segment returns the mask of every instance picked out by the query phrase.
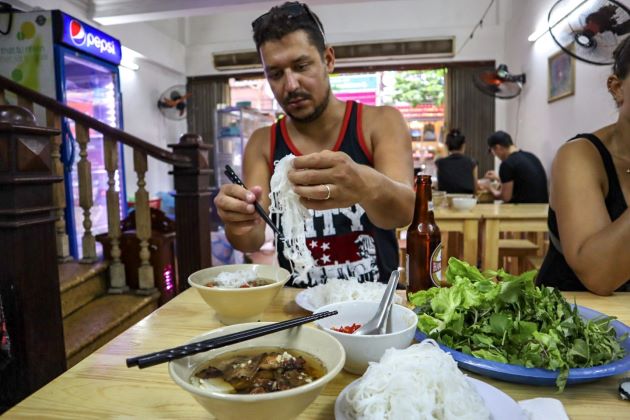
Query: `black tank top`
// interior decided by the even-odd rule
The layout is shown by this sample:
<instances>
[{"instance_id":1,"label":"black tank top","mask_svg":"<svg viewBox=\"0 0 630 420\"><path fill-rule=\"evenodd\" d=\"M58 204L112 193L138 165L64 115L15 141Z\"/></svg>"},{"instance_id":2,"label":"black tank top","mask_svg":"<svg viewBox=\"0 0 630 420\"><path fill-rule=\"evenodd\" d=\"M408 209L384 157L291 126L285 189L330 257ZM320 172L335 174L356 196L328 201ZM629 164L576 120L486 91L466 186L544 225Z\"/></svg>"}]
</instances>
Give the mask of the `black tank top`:
<instances>
[{"instance_id":1,"label":"black tank top","mask_svg":"<svg viewBox=\"0 0 630 420\"><path fill-rule=\"evenodd\" d=\"M394 230L382 230L373 225L362 207L357 204L347 208L318 211L311 210L312 218L306 222L306 230L307 244L315 261L315 265L307 275L308 284L293 285L299 287L312 286L326 282L328 278L341 278L356 277L360 282L369 281L387 282L390 274L398 265L398 246ZM373 166L372 156L366 145L361 126L362 105L348 100L340 134L332 150L344 152L359 164ZM271 160L270 165L272 173L276 162L288 154L302 155L291 140L286 127L286 119L283 118L271 127ZM278 258L280 266L291 271L291 266L283 254L284 245L278 240ZM274 213L274 222L282 230L278 219Z\"/></svg>"},{"instance_id":2,"label":"black tank top","mask_svg":"<svg viewBox=\"0 0 630 420\"><path fill-rule=\"evenodd\" d=\"M587 290L567 263L561 251L557 221L555 212L550 206L548 216L548 223L550 239L549 249L537 277L537 283L547 286L552 286L562 290ZM608 193L604 200L611 221L616 220L626 210L627 206L610 153L598 137L592 134L579 134L569 141L579 138L584 138L590 141L597 149L601 156L608 180ZM629 281L619 289L627 289L630 285Z\"/></svg>"}]
</instances>

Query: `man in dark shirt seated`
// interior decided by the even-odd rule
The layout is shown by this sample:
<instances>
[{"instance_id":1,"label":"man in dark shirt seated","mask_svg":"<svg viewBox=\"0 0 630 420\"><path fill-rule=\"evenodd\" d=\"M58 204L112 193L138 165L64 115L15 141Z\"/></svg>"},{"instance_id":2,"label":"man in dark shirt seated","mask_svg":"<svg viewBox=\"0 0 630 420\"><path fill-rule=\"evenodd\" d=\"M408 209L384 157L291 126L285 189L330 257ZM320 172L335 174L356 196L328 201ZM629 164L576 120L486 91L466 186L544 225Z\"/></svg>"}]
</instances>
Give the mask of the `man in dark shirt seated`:
<instances>
[{"instance_id":1,"label":"man in dark shirt seated","mask_svg":"<svg viewBox=\"0 0 630 420\"><path fill-rule=\"evenodd\" d=\"M457 129L451 129L446 137L446 144L449 153L448 157L443 158L436 160L438 185L438 190L445 191L448 193L455 193L474 194L476 190L477 178L477 163L469 157L464 155L466 145L465 142L465 136Z\"/></svg>"},{"instance_id":2,"label":"man in dark shirt seated","mask_svg":"<svg viewBox=\"0 0 630 420\"><path fill-rule=\"evenodd\" d=\"M542 163L534 154L520 150L513 144L511 136L503 131L497 131L490 136L487 141L491 153L502 161L499 170L499 176L493 171L488 171L484 177L501 182L500 189L490 185L489 189L496 199L500 199L507 203L548 203L547 177Z\"/></svg>"}]
</instances>

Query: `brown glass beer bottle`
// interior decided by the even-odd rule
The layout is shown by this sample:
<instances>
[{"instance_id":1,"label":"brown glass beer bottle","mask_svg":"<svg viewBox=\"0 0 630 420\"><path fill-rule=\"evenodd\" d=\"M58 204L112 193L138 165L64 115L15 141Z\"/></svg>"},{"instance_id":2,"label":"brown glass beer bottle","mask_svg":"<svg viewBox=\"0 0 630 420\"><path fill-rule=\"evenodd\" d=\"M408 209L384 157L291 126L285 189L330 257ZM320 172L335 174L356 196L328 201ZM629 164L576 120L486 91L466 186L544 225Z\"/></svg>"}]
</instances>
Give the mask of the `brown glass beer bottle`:
<instances>
[{"instance_id":1,"label":"brown glass beer bottle","mask_svg":"<svg viewBox=\"0 0 630 420\"><path fill-rule=\"evenodd\" d=\"M413 220L407 231L407 265L406 269L408 278L407 293L417 292L435 286L441 287L442 267L441 255L442 251L440 230L434 220L431 192L431 177L427 175L418 175L416 189L416 197Z\"/></svg>"}]
</instances>

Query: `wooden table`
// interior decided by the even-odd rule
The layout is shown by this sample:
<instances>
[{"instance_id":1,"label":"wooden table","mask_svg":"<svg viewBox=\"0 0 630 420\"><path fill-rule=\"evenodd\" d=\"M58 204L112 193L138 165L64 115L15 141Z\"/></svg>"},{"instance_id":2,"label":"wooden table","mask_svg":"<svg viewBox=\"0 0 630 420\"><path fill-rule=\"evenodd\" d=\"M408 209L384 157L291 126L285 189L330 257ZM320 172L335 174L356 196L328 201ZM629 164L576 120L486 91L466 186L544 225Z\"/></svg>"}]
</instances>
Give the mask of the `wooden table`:
<instances>
[{"instance_id":1,"label":"wooden table","mask_svg":"<svg viewBox=\"0 0 630 420\"><path fill-rule=\"evenodd\" d=\"M478 246L481 215L471 211L458 211L441 207L434 210L434 215L436 223L439 227L443 240L443 245L446 245L448 234L452 232L462 233L463 240L462 259L472 265L476 266L478 261ZM406 267L407 254L406 247L406 239L398 238L399 252L399 263L401 267ZM448 257L452 256L445 247L442 251L443 266L446 267ZM401 284L406 284L406 274L404 271L401 276ZM402 230L406 233L406 227Z\"/></svg>"},{"instance_id":2,"label":"wooden table","mask_svg":"<svg viewBox=\"0 0 630 420\"><path fill-rule=\"evenodd\" d=\"M463 234L463 259L470 264L476 266L478 257L479 224L482 216L481 214L473 211L458 211L447 208L436 208L434 212L435 220L439 227L441 232L458 232Z\"/></svg>"},{"instance_id":3,"label":"wooden table","mask_svg":"<svg viewBox=\"0 0 630 420\"><path fill-rule=\"evenodd\" d=\"M478 204L471 212L479 215L483 220L483 238L484 242L483 249L483 254L482 269L494 269L498 268L499 263L498 259L499 255L499 240L501 232L548 232L547 224L548 204Z\"/></svg>"},{"instance_id":4,"label":"wooden table","mask_svg":"<svg viewBox=\"0 0 630 420\"><path fill-rule=\"evenodd\" d=\"M16 406L5 414L7 418L31 418L96 419L116 417L159 418L210 418L209 414L186 392L173 383L168 374L166 365L160 365L142 370L126 368L124 358L182 344L193 337L219 326L212 310L204 303L195 290L189 289L122 334ZM555 388L518 385L470 375L481 379L502 390L516 400L538 397L548 397L560 399L572 419L614 419L629 418L630 403L620 400L617 393L619 377L605 379L592 383L569 387L561 394L557 394ZM579 304L616 316L624 323L630 324L630 294L617 294L611 297L600 297L583 292L565 294L570 301L575 297ZM332 419L335 399L342 389L357 377L343 371L324 389L322 394L301 414L300 419ZM274 321L307 314L295 304L294 298L299 289L286 288L281 292L263 318ZM412 392L423 392L419 389Z\"/></svg>"}]
</instances>

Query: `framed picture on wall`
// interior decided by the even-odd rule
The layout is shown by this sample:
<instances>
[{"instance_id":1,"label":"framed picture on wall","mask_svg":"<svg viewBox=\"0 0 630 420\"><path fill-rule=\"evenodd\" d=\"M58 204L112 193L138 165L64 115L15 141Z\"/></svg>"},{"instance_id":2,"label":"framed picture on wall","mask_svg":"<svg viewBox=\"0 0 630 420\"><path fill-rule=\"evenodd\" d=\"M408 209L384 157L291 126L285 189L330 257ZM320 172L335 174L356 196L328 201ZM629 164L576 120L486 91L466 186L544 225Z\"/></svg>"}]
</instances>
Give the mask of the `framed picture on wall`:
<instances>
[{"instance_id":1,"label":"framed picture on wall","mask_svg":"<svg viewBox=\"0 0 630 420\"><path fill-rule=\"evenodd\" d=\"M548 58L548 103L575 94L575 59L564 51L560 50Z\"/></svg>"}]
</instances>

